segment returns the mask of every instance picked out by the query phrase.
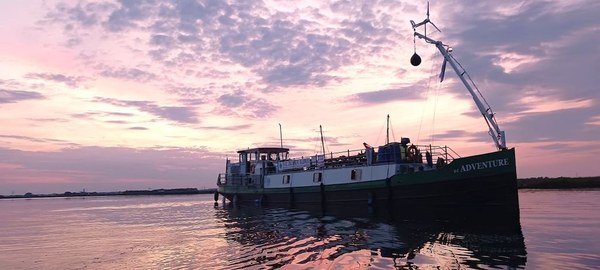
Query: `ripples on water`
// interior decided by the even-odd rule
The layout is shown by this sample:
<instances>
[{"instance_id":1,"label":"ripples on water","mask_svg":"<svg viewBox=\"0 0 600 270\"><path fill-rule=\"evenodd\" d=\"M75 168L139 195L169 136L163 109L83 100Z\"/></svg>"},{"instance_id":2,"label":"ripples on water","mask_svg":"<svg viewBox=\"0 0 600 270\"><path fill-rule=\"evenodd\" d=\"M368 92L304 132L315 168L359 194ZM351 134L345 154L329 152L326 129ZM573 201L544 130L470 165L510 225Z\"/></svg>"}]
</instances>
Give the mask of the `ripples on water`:
<instances>
[{"instance_id":1,"label":"ripples on water","mask_svg":"<svg viewBox=\"0 0 600 270\"><path fill-rule=\"evenodd\" d=\"M596 190L577 190L569 191L551 190L547 191L541 190L526 190L520 192L521 223L523 228L528 255L527 269L533 266L537 269L600 269L600 190Z\"/></svg>"},{"instance_id":2,"label":"ripples on water","mask_svg":"<svg viewBox=\"0 0 600 270\"><path fill-rule=\"evenodd\" d=\"M494 230L493 234L482 232L463 233L456 227L443 221L434 221L433 224L410 220L389 220L389 213L382 214L384 220L378 220L378 213L373 213L368 217L358 217L340 218L336 216L320 215L305 211L281 209L249 208L230 208L217 213L218 219L227 220L225 238L239 247L227 255L228 268L244 268L252 266L306 268L359 269L371 268L434 269L453 269L471 267L502 265L516 267L525 263L525 253L522 235L519 230Z\"/></svg>"},{"instance_id":3,"label":"ripples on water","mask_svg":"<svg viewBox=\"0 0 600 270\"><path fill-rule=\"evenodd\" d=\"M212 195L184 196L95 197L64 199L0 200L0 269L262 269L266 268L305 269L451 269L529 268L589 267L598 266L597 244L590 240L598 237L598 229L585 222L598 223L590 213L597 214L598 200L588 200L582 211L548 209L537 202L551 200L554 194L521 193L521 220L495 220L491 222L467 216L458 220L442 218L438 215L417 218L402 214L406 209L360 209L356 208L330 209L326 212L250 206L213 205ZM563 225L573 229L575 236L565 236ZM587 241L588 246L572 248L578 241ZM571 221L559 222L566 215ZM598 192L586 196L597 197ZM526 237L521 232L521 223Z\"/></svg>"}]
</instances>

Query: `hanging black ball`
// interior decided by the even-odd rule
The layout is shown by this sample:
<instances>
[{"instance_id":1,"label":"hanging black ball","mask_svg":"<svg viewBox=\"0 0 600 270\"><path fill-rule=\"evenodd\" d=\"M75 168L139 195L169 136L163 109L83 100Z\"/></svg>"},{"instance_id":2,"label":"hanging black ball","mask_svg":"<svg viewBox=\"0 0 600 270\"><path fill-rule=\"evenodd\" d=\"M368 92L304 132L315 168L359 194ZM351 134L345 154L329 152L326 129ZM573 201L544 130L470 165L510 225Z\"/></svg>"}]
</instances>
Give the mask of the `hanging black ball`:
<instances>
[{"instance_id":1,"label":"hanging black ball","mask_svg":"<svg viewBox=\"0 0 600 270\"><path fill-rule=\"evenodd\" d=\"M413 66L419 66L421 62L421 57L415 52L412 56L410 60L410 61Z\"/></svg>"}]
</instances>

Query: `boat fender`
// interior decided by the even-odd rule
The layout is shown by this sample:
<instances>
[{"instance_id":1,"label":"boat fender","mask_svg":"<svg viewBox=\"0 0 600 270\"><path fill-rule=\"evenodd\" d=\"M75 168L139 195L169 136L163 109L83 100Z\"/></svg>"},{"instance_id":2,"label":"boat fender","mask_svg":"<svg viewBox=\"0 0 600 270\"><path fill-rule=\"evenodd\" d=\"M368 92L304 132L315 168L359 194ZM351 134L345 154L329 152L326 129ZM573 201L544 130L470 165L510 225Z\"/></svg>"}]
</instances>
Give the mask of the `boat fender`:
<instances>
[{"instance_id":1,"label":"boat fender","mask_svg":"<svg viewBox=\"0 0 600 270\"><path fill-rule=\"evenodd\" d=\"M387 177L389 178L386 178L386 184L388 192L388 203L390 203L392 202L392 198L393 194L391 183L391 178Z\"/></svg>"},{"instance_id":2,"label":"boat fender","mask_svg":"<svg viewBox=\"0 0 600 270\"><path fill-rule=\"evenodd\" d=\"M250 170L253 175L255 173L255 169L256 165L254 164L251 165L251 170Z\"/></svg>"},{"instance_id":3,"label":"boat fender","mask_svg":"<svg viewBox=\"0 0 600 270\"><path fill-rule=\"evenodd\" d=\"M372 206L374 201L374 196L373 192L369 192L368 195L367 202L369 206Z\"/></svg>"},{"instance_id":4,"label":"boat fender","mask_svg":"<svg viewBox=\"0 0 600 270\"><path fill-rule=\"evenodd\" d=\"M293 188L291 186L289 189L289 201L291 206L293 206L295 201Z\"/></svg>"},{"instance_id":5,"label":"boat fender","mask_svg":"<svg viewBox=\"0 0 600 270\"><path fill-rule=\"evenodd\" d=\"M217 202L219 198L219 195L218 191L215 191L214 196L214 201Z\"/></svg>"},{"instance_id":6,"label":"boat fender","mask_svg":"<svg viewBox=\"0 0 600 270\"><path fill-rule=\"evenodd\" d=\"M326 197L324 185L321 181L320 186L320 194L322 207L324 207L326 202Z\"/></svg>"}]
</instances>

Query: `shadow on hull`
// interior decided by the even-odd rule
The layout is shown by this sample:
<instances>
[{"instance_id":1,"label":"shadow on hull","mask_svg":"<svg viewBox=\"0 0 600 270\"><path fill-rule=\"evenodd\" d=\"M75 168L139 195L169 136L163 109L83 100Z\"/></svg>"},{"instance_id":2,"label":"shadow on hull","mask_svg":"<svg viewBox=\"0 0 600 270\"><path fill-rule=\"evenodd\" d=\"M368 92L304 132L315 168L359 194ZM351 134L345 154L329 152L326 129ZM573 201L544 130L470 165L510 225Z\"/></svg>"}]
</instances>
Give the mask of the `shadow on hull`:
<instances>
[{"instance_id":1,"label":"shadow on hull","mask_svg":"<svg viewBox=\"0 0 600 270\"><path fill-rule=\"evenodd\" d=\"M431 212L435 216L447 213L462 212L488 214L503 216L507 215L519 217L518 194L516 183L516 174L504 174L491 177L479 178L472 178L440 182L406 185L398 185L388 179L367 188L335 188L322 185L311 189L290 188L274 192L265 190L253 192L239 193L221 193L226 199L235 204L262 205L273 207L286 207L306 209L319 209L323 210L352 208L353 214L356 209L383 209L400 213L421 214Z\"/></svg>"}]
</instances>

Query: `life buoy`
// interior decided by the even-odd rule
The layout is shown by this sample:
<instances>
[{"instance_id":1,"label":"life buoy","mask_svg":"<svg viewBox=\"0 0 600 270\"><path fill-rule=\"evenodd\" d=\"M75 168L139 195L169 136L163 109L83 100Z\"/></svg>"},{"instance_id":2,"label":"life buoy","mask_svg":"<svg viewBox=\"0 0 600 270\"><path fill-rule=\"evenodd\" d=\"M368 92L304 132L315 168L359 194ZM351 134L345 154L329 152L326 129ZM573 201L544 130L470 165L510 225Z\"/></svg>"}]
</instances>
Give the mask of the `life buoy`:
<instances>
[{"instance_id":1,"label":"life buoy","mask_svg":"<svg viewBox=\"0 0 600 270\"><path fill-rule=\"evenodd\" d=\"M408 158L409 160L413 160L416 156L418 154L418 150L416 146L415 145L411 145L408 149Z\"/></svg>"},{"instance_id":2,"label":"life buoy","mask_svg":"<svg viewBox=\"0 0 600 270\"><path fill-rule=\"evenodd\" d=\"M256 165L254 164L252 164L250 170L253 175L255 173L255 169Z\"/></svg>"}]
</instances>

